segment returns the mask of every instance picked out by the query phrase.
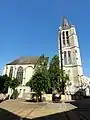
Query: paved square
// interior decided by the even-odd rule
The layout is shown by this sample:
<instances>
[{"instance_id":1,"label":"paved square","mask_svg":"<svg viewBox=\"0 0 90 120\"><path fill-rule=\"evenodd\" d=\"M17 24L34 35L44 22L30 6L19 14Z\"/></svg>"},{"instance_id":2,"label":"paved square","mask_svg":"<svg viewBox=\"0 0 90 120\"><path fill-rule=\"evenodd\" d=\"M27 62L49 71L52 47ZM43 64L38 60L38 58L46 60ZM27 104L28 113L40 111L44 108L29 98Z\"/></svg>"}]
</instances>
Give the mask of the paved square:
<instances>
[{"instance_id":1,"label":"paved square","mask_svg":"<svg viewBox=\"0 0 90 120\"><path fill-rule=\"evenodd\" d=\"M30 119L39 120L90 120L90 99L85 100L75 101L70 104L71 103L63 103L65 102L61 103L36 103L26 102L22 100L8 100L1 103L0 104L0 120L32 120Z\"/></svg>"},{"instance_id":2,"label":"paved square","mask_svg":"<svg viewBox=\"0 0 90 120\"><path fill-rule=\"evenodd\" d=\"M70 109L68 110L72 109L71 110L75 108L77 108L72 105L71 104L69 108L69 103L66 105L68 106L67 108L65 103L35 103L27 102L20 100L7 100L9 101L5 101L1 103L0 102L1 113L2 113L3 110L2 109L6 110L18 116L18 117L25 118L31 118L29 119L40 117L52 115L57 113L64 112L64 111ZM8 116L9 115L4 112L2 115L0 114L0 118L1 117L5 115L8 117L6 117L7 119L5 120L10 119Z\"/></svg>"}]
</instances>

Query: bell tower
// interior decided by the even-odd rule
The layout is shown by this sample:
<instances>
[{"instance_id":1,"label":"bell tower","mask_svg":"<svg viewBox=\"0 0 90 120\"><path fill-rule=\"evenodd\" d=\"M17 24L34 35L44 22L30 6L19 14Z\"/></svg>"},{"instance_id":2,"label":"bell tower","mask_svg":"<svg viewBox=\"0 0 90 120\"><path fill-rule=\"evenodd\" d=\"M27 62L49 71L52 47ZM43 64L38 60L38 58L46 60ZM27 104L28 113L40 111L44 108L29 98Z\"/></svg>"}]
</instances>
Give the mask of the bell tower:
<instances>
[{"instance_id":1,"label":"bell tower","mask_svg":"<svg viewBox=\"0 0 90 120\"><path fill-rule=\"evenodd\" d=\"M68 21L67 20L65 16L63 19L63 21L62 25L63 26L59 27L58 34L58 44L59 60L61 57L60 53L62 53L62 58L63 70L65 70L66 74L68 74L70 81L71 85L70 92L74 92L76 87L77 89L80 85L81 86L83 78L83 73L81 59L80 54L80 50L78 42L78 39L75 27L74 25L69 25ZM62 48L62 52L60 52L60 48ZM61 40L61 45L60 43Z\"/></svg>"}]
</instances>

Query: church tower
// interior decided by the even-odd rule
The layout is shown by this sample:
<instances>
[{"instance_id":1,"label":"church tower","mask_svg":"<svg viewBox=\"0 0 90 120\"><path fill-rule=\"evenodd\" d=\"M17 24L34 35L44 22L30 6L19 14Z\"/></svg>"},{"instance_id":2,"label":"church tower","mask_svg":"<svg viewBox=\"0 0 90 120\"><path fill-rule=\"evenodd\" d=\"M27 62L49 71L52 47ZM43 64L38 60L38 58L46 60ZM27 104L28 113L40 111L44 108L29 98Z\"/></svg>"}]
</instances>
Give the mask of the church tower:
<instances>
[{"instance_id":1,"label":"church tower","mask_svg":"<svg viewBox=\"0 0 90 120\"><path fill-rule=\"evenodd\" d=\"M69 88L70 92L75 92L75 88L79 88L82 84L83 76L82 64L81 62L80 51L79 47L77 34L75 28L75 26L73 25L69 25L67 20L65 16L63 19L63 21L62 25L63 26L59 27L58 34L58 48L60 63L61 65L61 57L60 53L62 53L62 58L63 70L65 70L66 74L68 74L70 80L70 84L71 84ZM62 52L60 52L60 48L62 48Z\"/></svg>"}]
</instances>

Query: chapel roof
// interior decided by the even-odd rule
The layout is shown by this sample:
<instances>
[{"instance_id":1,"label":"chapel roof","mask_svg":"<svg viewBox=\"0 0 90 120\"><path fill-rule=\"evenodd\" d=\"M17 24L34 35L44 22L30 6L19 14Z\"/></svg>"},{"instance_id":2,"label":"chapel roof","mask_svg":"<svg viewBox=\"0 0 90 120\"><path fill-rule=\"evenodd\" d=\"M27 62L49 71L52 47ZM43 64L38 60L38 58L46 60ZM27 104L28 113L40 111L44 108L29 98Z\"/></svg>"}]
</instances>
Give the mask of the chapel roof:
<instances>
[{"instance_id":1,"label":"chapel roof","mask_svg":"<svg viewBox=\"0 0 90 120\"><path fill-rule=\"evenodd\" d=\"M40 57L38 56L25 56L23 57L17 58L17 59L7 64L8 65L21 65L32 64L36 64L38 60ZM45 57L46 60L48 60L48 57Z\"/></svg>"}]
</instances>

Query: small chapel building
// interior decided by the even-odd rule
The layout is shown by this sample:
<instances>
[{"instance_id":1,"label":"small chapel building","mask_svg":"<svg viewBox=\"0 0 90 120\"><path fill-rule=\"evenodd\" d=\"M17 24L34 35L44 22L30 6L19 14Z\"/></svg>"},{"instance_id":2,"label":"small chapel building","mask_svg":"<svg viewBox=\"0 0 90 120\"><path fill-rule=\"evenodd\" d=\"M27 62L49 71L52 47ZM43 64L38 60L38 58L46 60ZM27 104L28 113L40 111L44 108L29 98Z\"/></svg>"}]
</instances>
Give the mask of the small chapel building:
<instances>
[{"instance_id":1,"label":"small chapel building","mask_svg":"<svg viewBox=\"0 0 90 120\"><path fill-rule=\"evenodd\" d=\"M3 75L5 75L5 74L13 79L14 78L16 78L22 80L22 84L17 87L17 88L19 95L18 97L20 98L24 97L25 92L26 93L30 93L31 89L30 91L30 87L26 86L26 84L30 79L34 73L34 70L35 66L37 63L40 57L30 56L28 57L21 57L9 63L4 66ZM8 93L8 94L12 94L12 92L9 88ZM47 59L48 59L48 57L44 57Z\"/></svg>"}]
</instances>

